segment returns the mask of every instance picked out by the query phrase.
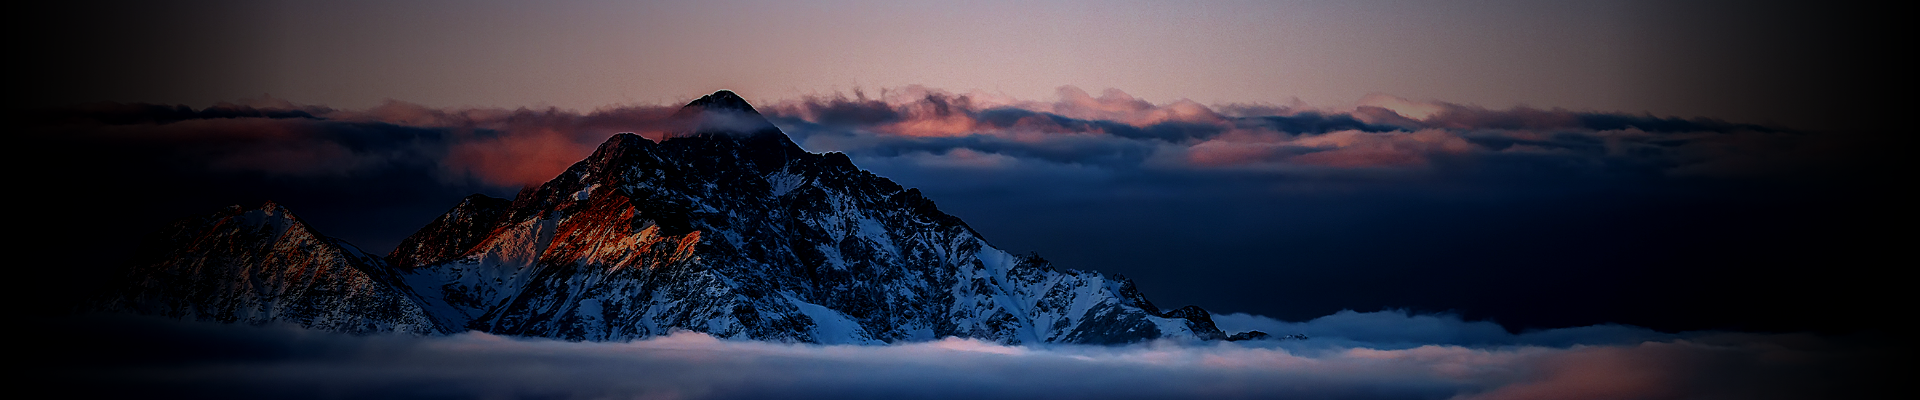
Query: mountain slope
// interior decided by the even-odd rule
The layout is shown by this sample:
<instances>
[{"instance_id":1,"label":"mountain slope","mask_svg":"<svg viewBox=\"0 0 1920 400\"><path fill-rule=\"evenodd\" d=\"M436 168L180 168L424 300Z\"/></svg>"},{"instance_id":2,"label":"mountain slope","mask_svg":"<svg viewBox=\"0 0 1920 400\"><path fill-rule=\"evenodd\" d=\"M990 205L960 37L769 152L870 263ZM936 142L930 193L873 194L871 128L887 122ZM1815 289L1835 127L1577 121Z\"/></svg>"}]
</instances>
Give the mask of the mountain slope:
<instances>
[{"instance_id":1,"label":"mountain slope","mask_svg":"<svg viewBox=\"0 0 1920 400\"><path fill-rule=\"evenodd\" d=\"M693 128L658 143L629 133L615 136L558 177L519 196L489 237L457 256L436 262L404 247L391 257L431 264L406 271L409 284L448 300L437 308L451 324L496 333L587 340L625 340L685 329L729 337L801 342L868 343L960 336L1014 343L1056 342L1115 343L1162 337L1220 338L1203 312L1163 313L1136 293L1128 280L1087 272L1057 270L1036 257L1016 257L994 248L958 219L941 212L920 193L856 168L845 155L806 153L734 95L724 91L692 102L680 113ZM454 243L429 232L408 239L408 243Z\"/></svg>"},{"instance_id":2,"label":"mountain slope","mask_svg":"<svg viewBox=\"0 0 1920 400\"><path fill-rule=\"evenodd\" d=\"M396 332L427 334L444 333L414 301L384 260L337 240L320 235L283 208L270 202L258 209L246 210L236 206L206 217L182 221L165 231L116 286L120 289L99 300L98 310L168 316L176 318L250 324L289 323L313 329L357 333Z\"/></svg>"}]
</instances>

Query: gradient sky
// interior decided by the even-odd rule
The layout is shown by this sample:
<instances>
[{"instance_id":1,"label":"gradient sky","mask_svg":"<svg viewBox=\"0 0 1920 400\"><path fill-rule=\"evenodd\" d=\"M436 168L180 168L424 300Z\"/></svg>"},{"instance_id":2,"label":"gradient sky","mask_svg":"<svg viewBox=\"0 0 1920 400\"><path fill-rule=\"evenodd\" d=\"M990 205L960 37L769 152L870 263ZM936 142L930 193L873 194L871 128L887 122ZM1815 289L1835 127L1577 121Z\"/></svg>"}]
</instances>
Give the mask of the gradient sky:
<instances>
[{"instance_id":1,"label":"gradient sky","mask_svg":"<svg viewBox=\"0 0 1920 400\"><path fill-rule=\"evenodd\" d=\"M1806 125L1843 123L1825 104L1858 99L1858 84L1880 84L1859 74L1876 27L1858 22L1873 11L1785 2L1520 1L1188 2L1094 1L840 1L727 1L694 2L604 1L518 2L494 1L225 1L86 3L53 13L56 56L43 65L53 76L85 69L84 81L57 85L54 98L205 105L266 94L304 104L363 109L391 98L435 107L551 107L587 111L612 105L674 103L726 87L758 101L918 85L962 92L981 91L1026 99L1048 99L1063 84L1094 92L1114 87L1151 102L1307 104L1338 108L1373 93L1499 108L1520 105Z\"/></svg>"},{"instance_id":2,"label":"gradient sky","mask_svg":"<svg viewBox=\"0 0 1920 400\"><path fill-rule=\"evenodd\" d=\"M134 207L119 223L131 238L167 221L229 204L284 203L325 232L381 252L471 192L506 197L553 174L638 116L724 88L743 94L810 151L847 151L860 166L924 191L1005 249L1038 252L1067 267L1125 273L1166 303L1300 320L1345 309L1451 311L1524 329L1618 322L1669 330L1727 327L1782 330L1877 324L1825 313L1825 307L1874 302L1874 290L1831 299L1807 293L1856 285L1838 273L1809 278L1788 272L1812 264L1852 267L1886 239L1859 235L1849 224L1873 222L1901 200L1881 194L1897 160L1904 83L1884 10L1783 2L1526 1L1182 2L1060 1L979 2L295 1L192 1L188 2L73 2L36 16L17 104L84 122L28 132L57 156L86 161L30 174L35 183L65 188L77 179L113 179L113 185L82 185L62 207ZM928 101L963 96L975 104L959 119L930 118ZM231 102L270 110L312 112L301 118L233 118ZM1279 118L1249 129L1232 117ZM1292 123L1330 124L1302 131Z\"/></svg>"}]
</instances>

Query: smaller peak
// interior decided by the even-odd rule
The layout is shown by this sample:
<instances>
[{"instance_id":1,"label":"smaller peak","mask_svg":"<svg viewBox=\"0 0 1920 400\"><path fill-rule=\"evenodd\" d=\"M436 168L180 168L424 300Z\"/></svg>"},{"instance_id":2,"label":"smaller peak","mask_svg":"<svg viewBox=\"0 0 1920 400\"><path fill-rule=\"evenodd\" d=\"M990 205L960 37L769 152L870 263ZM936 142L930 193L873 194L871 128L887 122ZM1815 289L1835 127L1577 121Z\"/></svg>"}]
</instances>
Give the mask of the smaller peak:
<instances>
[{"instance_id":1,"label":"smaller peak","mask_svg":"<svg viewBox=\"0 0 1920 400\"><path fill-rule=\"evenodd\" d=\"M683 109L718 110L743 111L748 113L759 114L748 102L730 90L719 90L710 95L706 95L687 104Z\"/></svg>"}]
</instances>

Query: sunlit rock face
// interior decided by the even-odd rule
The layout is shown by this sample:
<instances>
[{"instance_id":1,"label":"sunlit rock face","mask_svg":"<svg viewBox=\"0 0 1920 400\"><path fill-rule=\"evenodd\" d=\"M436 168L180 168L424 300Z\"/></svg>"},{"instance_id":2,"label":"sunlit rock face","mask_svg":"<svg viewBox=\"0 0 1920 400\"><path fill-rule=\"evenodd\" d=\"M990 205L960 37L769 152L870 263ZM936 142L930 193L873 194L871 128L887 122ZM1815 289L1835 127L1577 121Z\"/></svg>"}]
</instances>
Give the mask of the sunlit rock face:
<instances>
[{"instance_id":1,"label":"sunlit rock face","mask_svg":"<svg viewBox=\"0 0 1920 400\"><path fill-rule=\"evenodd\" d=\"M994 248L959 219L941 212L919 192L855 167L843 153L806 153L732 92L722 91L694 101L674 116L688 125L658 142L631 134L617 134L559 176L508 201L475 195L404 241L386 260L364 263L388 278L396 306L419 311L388 323L392 330L410 332L475 330L498 334L596 341L628 340L688 330L729 338L793 342L870 344L966 337L1006 343L1124 343L1159 338L1224 339L1203 311L1194 306L1162 313L1122 277L1055 268L1037 256L1016 256ZM227 268L255 268L253 258L231 258ZM175 251L176 258L196 258L198 249Z\"/></svg>"}]
</instances>

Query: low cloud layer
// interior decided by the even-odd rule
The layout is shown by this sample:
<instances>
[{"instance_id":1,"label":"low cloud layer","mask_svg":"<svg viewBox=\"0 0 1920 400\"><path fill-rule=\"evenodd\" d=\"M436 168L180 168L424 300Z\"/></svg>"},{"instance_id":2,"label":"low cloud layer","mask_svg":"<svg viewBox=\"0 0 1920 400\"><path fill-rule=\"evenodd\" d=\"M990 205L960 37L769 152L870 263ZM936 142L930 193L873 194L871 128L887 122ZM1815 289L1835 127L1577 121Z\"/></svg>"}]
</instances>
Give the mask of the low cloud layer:
<instances>
[{"instance_id":1,"label":"low cloud layer","mask_svg":"<svg viewBox=\"0 0 1920 400\"><path fill-rule=\"evenodd\" d=\"M1572 344L1461 345L1442 341L1378 345L1363 340L1323 344L1321 339L1212 343L1153 342L1128 346L1006 346L961 339L883 346L829 346L721 340L692 332L625 343L581 343L504 337L475 333L436 338L376 336L358 337L279 327L232 326L126 317L94 318L61 325L60 354L41 374L67 386L69 395L187 396L201 398L375 398L398 397L729 399L734 398L947 398L1146 399L1179 398L1427 399L1814 398L1864 394L1889 357L1873 352L1886 349L1808 335L1688 334L1628 342L1604 333L1591 345L1586 330L1566 334ZM1403 315L1373 315L1386 326L1425 323ZM1298 325L1307 329L1348 329L1339 323L1316 320ZM1478 335L1456 325L1456 337ZM1404 326L1416 332L1433 327Z\"/></svg>"},{"instance_id":2,"label":"low cloud layer","mask_svg":"<svg viewBox=\"0 0 1920 400\"><path fill-rule=\"evenodd\" d=\"M1448 313L1421 314L1400 310L1366 312L1341 311L1304 322L1289 322L1256 315L1240 313L1212 316L1218 327L1227 332L1258 331L1281 335L1300 335L1312 339L1310 343L1317 346L1342 347L1364 347L1382 349L1401 349L1432 345L1483 347L1518 346L1628 345L1652 341L1669 341L1686 337L1678 334L1658 332L1644 328L1613 324L1528 331L1516 334L1498 324L1488 321L1466 321L1460 315Z\"/></svg>"}]
</instances>

